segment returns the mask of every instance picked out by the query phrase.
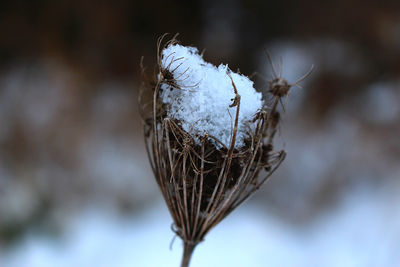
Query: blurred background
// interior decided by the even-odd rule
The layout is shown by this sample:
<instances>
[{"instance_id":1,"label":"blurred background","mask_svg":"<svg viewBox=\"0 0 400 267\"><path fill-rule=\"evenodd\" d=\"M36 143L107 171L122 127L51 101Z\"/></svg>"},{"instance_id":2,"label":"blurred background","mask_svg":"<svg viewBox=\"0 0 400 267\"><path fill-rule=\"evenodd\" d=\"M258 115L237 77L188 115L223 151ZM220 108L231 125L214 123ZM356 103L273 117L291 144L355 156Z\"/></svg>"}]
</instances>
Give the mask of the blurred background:
<instances>
[{"instance_id":1,"label":"blurred background","mask_svg":"<svg viewBox=\"0 0 400 267\"><path fill-rule=\"evenodd\" d=\"M156 58L156 39L165 32L178 33L182 44L206 49L205 59L215 64L225 63L247 75L257 71L270 80L272 72L265 53L267 48L276 63L283 62L283 76L290 82L296 81L314 64L316 69L301 85L291 91L279 136L278 145L288 152L287 160L264 187L209 234L205 242L199 245L192 260L192 266L302 266L306 267L385 266L400 266L400 66L400 1L367 1L266 1L262 0L198 1L81 1L16 0L0 2L0 267L104 266L178 266L182 247L178 238L169 249L174 236L170 228L171 220L151 172L144 149L137 99L141 81L139 65L141 55L151 75ZM257 81L259 90L266 90L267 84Z\"/></svg>"}]
</instances>

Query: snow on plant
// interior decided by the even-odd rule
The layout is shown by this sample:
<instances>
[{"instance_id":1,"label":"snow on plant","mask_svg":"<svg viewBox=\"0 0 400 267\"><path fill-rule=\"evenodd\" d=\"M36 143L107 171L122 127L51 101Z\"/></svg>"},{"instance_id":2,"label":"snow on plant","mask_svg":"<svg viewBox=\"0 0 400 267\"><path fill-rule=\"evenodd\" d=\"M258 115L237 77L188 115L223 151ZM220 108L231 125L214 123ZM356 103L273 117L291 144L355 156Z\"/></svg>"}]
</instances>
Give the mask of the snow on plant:
<instances>
[{"instance_id":1,"label":"snow on plant","mask_svg":"<svg viewBox=\"0 0 400 267\"><path fill-rule=\"evenodd\" d=\"M141 111L143 119L145 140L151 166L156 179L173 219L173 230L184 242L184 251L181 266L188 266L192 254L197 244L202 241L207 233L259 188L265 182L284 160L286 151L274 149L273 142L280 120L279 105L282 99L288 95L290 87L305 78L307 74L294 84L290 84L277 73L271 61L275 76L269 83L269 99L262 99L262 94L255 90L252 82L245 76L233 72L225 65L215 66L204 61L196 48L180 46L175 38L163 44L164 35L158 41L157 72L153 80L145 84L141 97ZM147 102L145 92L152 92Z\"/></svg>"},{"instance_id":2,"label":"snow on plant","mask_svg":"<svg viewBox=\"0 0 400 267\"><path fill-rule=\"evenodd\" d=\"M216 138L228 148L231 135L232 116L235 112L235 106L231 106L231 99L234 99L235 94L231 79L232 79L241 97L241 103L235 147L241 147L245 144L243 142L247 135L249 128L254 128L252 121L257 112L261 110L263 103L261 99L262 95L254 89L252 81L247 77L230 71L227 65L222 64L218 67L204 61L196 48L182 46L178 44L174 44L165 48L162 52L161 68L168 71L173 75L174 83L162 83L160 96L163 102L168 105L167 113L169 117L176 119L180 124L183 130L189 133L199 143L199 137L206 133Z\"/></svg>"}]
</instances>

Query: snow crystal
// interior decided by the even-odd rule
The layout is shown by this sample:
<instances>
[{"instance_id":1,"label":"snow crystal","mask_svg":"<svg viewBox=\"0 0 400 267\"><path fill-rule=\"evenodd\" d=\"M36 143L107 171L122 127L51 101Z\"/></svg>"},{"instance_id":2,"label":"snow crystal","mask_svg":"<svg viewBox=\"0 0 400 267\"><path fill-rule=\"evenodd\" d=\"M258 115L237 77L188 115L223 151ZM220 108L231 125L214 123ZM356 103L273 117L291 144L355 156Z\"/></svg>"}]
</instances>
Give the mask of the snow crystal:
<instances>
[{"instance_id":1,"label":"snow crystal","mask_svg":"<svg viewBox=\"0 0 400 267\"><path fill-rule=\"evenodd\" d=\"M168 107L167 111L169 116L179 121L183 129L192 135L197 142L199 141L198 136L202 136L205 132L217 138L229 148L237 106L229 107L233 102L235 95L232 83L227 73L229 71L241 98L239 115L238 130L235 145L238 148L244 145L243 141L248 135L249 128L253 128L255 124L250 122L263 105L261 93L256 91L253 86L253 82L247 77L230 71L227 65L222 64L217 67L205 61L199 53L197 48L178 45L170 45L162 51L162 68L168 70L173 76L176 82L177 88L173 85L169 84L162 84L160 96L162 100Z\"/></svg>"}]
</instances>

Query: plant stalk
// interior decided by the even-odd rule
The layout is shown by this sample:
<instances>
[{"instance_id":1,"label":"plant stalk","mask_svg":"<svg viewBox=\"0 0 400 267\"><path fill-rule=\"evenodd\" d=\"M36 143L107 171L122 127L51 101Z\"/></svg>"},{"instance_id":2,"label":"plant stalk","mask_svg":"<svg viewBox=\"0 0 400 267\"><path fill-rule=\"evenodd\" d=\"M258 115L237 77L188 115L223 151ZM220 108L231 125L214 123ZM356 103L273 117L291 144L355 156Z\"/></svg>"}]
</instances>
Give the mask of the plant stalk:
<instances>
[{"instance_id":1,"label":"plant stalk","mask_svg":"<svg viewBox=\"0 0 400 267\"><path fill-rule=\"evenodd\" d=\"M181 267L188 267L191 258L196 245L196 244L184 242L184 249L181 263Z\"/></svg>"}]
</instances>

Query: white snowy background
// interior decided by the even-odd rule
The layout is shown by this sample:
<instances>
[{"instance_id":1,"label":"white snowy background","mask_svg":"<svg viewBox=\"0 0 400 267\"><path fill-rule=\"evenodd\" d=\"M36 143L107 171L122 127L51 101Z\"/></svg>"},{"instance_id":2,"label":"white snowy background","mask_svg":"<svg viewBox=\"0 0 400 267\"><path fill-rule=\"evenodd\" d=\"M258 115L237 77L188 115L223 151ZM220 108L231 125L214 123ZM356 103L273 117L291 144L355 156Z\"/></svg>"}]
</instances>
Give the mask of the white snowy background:
<instances>
[{"instance_id":1,"label":"white snowy background","mask_svg":"<svg viewBox=\"0 0 400 267\"><path fill-rule=\"evenodd\" d=\"M358 190L351 196L344 197L337 206L308 225L296 226L294 222L288 222L271 215L261 207L245 205L211 232L204 243L199 245L193 257L191 266L314 266L357 266L361 267L374 266L396 267L400 265L398 238L400 234L400 217L398 208L390 207L395 203L400 203L400 191L387 188L378 190L362 188ZM142 213L121 218L110 210L102 210L97 207L86 208L78 214L74 214L65 227L63 234L55 239L39 233L31 232L12 249L1 255L3 266L16 267L31 266L46 267L58 266L62 267L73 266L179 266L182 245L178 239L172 243L172 250L168 249L173 236L168 224L170 218L161 202Z\"/></svg>"}]
</instances>

